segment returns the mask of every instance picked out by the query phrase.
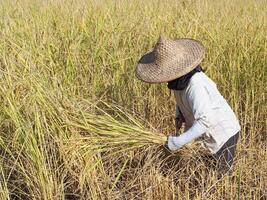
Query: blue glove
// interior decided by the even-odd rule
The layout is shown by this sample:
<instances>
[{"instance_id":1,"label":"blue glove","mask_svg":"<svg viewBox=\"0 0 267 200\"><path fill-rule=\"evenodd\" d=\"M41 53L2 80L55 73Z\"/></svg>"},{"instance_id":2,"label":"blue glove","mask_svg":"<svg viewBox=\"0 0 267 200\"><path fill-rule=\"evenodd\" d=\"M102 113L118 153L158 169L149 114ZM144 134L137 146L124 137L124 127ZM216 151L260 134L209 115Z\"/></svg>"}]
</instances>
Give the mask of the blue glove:
<instances>
[{"instance_id":1,"label":"blue glove","mask_svg":"<svg viewBox=\"0 0 267 200\"><path fill-rule=\"evenodd\" d=\"M170 149L168 150L175 151L181 148L184 144L181 140L180 136L169 136L168 139L167 143L167 147Z\"/></svg>"}]
</instances>

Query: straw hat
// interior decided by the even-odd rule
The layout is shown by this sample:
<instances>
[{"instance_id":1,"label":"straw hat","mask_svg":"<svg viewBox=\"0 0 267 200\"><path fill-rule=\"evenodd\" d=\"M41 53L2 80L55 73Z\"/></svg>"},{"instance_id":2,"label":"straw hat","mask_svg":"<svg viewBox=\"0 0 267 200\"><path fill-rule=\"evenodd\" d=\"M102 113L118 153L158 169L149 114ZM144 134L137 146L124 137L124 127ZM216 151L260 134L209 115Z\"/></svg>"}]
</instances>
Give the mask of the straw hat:
<instances>
[{"instance_id":1,"label":"straw hat","mask_svg":"<svg viewBox=\"0 0 267 200\"><path fill-rule=\"evenodd\" d=\"M136 76L143 81L150 83L158 83L167 82L173 80L182 76L186 74L198 66L204 57L205 50L203 45L199 41L185 38L181 39L174 40L168 39L163 36L161 36L152 51L145 54L138 62L136 69Z\"/></svg>"}]
</instances>

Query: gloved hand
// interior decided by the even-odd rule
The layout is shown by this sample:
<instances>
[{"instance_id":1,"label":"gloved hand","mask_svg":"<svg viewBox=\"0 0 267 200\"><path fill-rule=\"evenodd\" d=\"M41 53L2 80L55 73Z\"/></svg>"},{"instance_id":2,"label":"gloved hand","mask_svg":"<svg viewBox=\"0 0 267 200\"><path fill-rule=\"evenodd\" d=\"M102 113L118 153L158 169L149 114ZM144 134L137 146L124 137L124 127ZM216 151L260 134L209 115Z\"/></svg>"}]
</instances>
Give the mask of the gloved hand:
<instances>
[{"instance_id":1,"label":"gloved hand","mask_svg":"<svg viewBox=\"0 0 267 200\"><path fill-rule=\"evenodd\" d=\"M184 145L179 136L168 136L167 146L170 151L175 151L179 149Z\"/></svg>"}]
</instances>

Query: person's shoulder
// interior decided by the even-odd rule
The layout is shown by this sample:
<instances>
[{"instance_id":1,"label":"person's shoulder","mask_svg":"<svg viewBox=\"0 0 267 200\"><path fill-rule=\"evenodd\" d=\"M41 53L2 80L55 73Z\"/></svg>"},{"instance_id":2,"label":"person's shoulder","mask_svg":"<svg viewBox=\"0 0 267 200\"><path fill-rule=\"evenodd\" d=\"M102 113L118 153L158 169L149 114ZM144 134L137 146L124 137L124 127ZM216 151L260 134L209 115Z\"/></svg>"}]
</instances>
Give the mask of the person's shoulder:
<instances>
[{"instance_id":1,"label":"person's shoulder","mask_svg":"<svg viewBox=\"0 0 267 200\"><path fill-rule=\"evenodd\" d=\"M208 78L206 74L202 72L199 72L195 74L191 77L190 81L190 85L193 86L198 86L202 84L207 81L207 77Z\"/></svg>"},{"instance_id":2,"label":"person's shoulder","mask_svg":"<svg viewBox=\"0 0 267 200\"><path fill-rule=\"evenodd\" d=\"M205 80L209 77L203 72L197 72L199 73L195 73L192 77L191 80L193 83L196 82Z\"/></svg>"},{"instance_id":3,"label":"person's shoulder","mask_svg":"<svg viewBox=\"0 0 267 200\"><path fill-rule=\"evenodd\" d=\"M203 72L199 72L197 73L196 73L192 76L190 80L187 88L186 89L186 93L189 94L194 93L197 89L198 91L200 87L203 87L203 82L205 82L205 76L204 78L205 74Z\"/></svg>"},{"instance_id":4,"label":"person's shoulder","mask_svg":"<svg viewBox=\"0 0 267 200\"><path fill-rule=\"evenodd\" d=\"M201 85L216 86L216 83L203 72L199 72L194 75L193 76L190 81L190 84L193 85Z\"/></svg>"},{"instance_id":5,"label":"person's shoulder","mask_svg":"<svg viewBox=\"0 0 267 200\"><path fill-rule=\"evenodd\" d=\"M192 93L192 92L201 90L205 88L209 88L211 85L215 85L215 83L203 72L199 72L195 74L191 77L189 84L189 86L187 88L187 93Z\"/></svg>"}]
</instances>

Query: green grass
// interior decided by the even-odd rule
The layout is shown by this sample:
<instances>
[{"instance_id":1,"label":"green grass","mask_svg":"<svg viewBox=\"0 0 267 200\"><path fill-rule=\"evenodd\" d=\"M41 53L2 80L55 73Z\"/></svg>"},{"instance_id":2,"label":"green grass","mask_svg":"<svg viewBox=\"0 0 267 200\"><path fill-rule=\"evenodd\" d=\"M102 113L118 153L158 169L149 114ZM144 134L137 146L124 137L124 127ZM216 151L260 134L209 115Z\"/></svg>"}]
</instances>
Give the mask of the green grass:
<instances>
[{"instance_id":1,"label":"green grass","mask_svg":"<svg viewBox=\"0 0 267 200\"><path fill-rule=\"evenodd\" d=\"M163 1L121 0L117 1L105 0L94 1L48 0L24 0L18 1L9 0L0 2L0 167L0 199L176 199L265 199L267 194L267 135L266 131L267 119L266 91L267 41L266 37L267 23L267 2L263 0L227 0L179 1L171 0ZM173 38L188 37L201 40L206 47L206 55L202 65L208 75L212 78L239 118L242 128L237 153L237 158L233 174L219 179L217 172L207 167L207 162L200 157L203 150L198 143L192 143L174 155L166 156L163 149L153 143L161 143L167 135L174 133L175 100L164 83L151 85L138 81L134 75L135 64L141 55L153 47L161 33Z\"/></svg>"}]
</instances>

